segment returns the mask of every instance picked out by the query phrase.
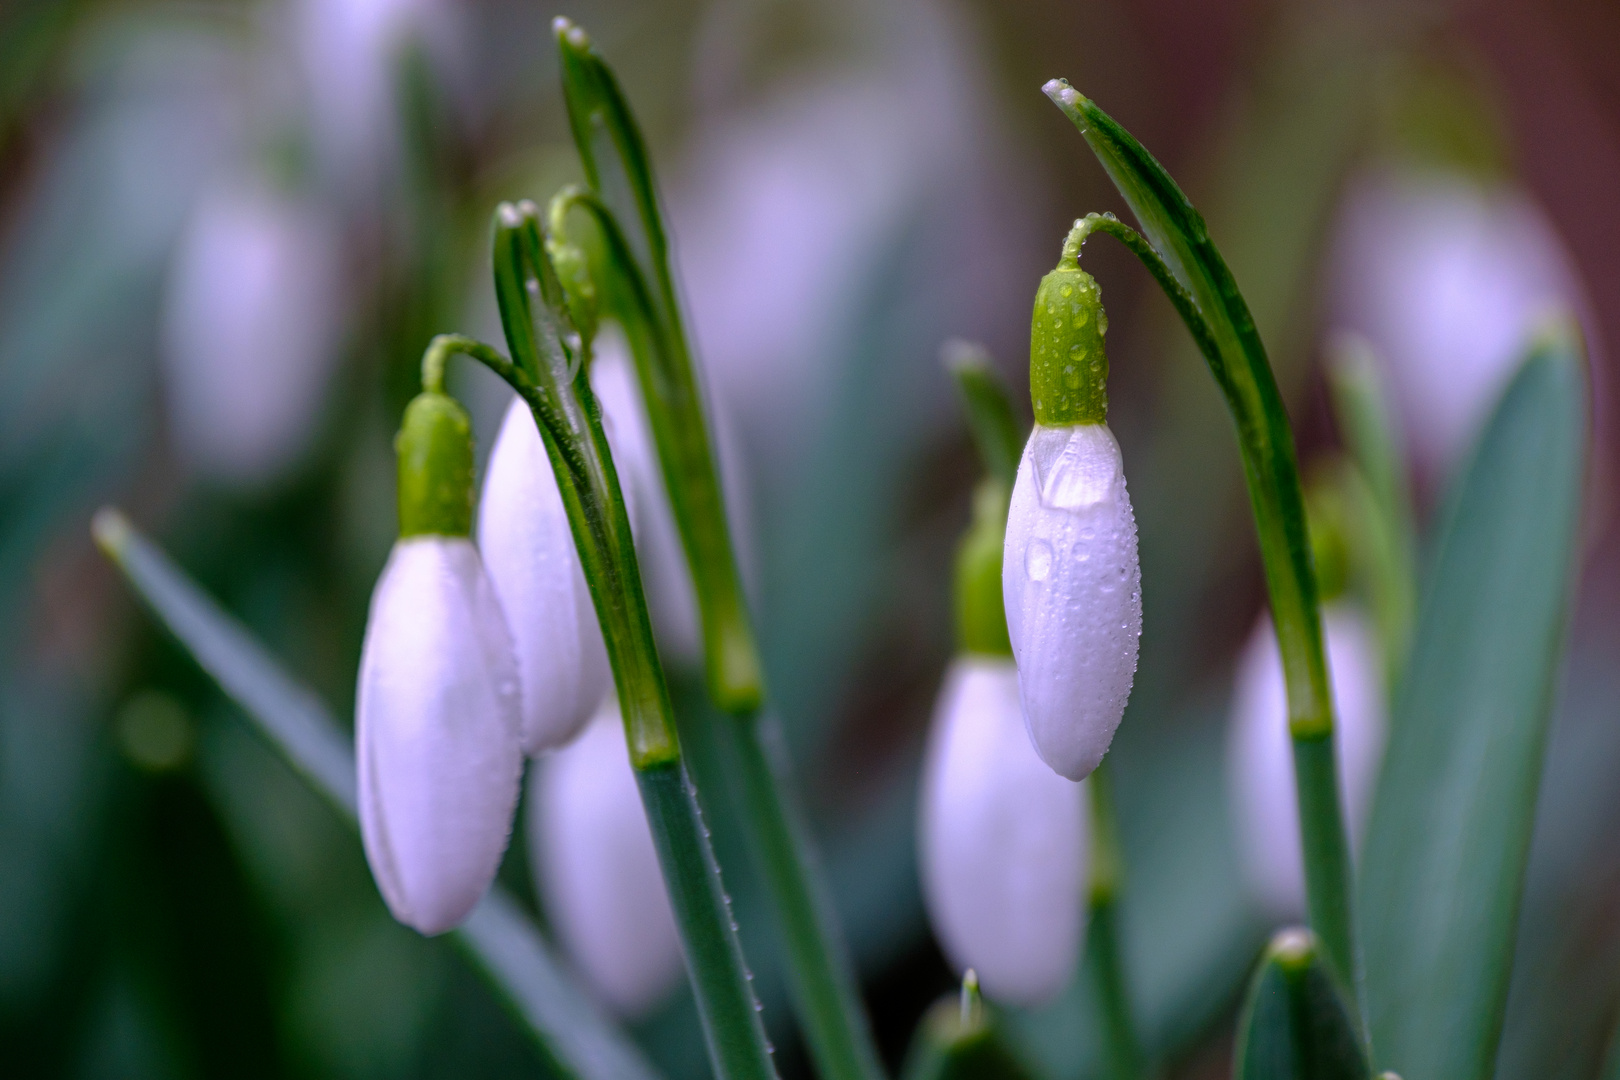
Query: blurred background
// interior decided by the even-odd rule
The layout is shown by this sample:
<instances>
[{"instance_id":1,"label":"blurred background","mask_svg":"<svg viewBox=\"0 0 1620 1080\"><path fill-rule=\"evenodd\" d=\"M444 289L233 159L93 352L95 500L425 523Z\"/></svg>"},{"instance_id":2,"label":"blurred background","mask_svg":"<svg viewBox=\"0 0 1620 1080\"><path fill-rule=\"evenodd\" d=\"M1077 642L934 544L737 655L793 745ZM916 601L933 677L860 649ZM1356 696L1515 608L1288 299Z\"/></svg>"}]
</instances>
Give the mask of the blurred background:
<instances>
[{"instance_id":1,"label":"blurred background","mask_svg":"<svg viewBox=\"0 0 1620 1080\"><path fill-rule=\"evenodd\" d=\"M982 339L1023 395L1030 300L1074 216L1124 207L1040 83L1065 75L1142 139L1198 203L1254 311L1310 464L1339 447L1320 363L1340 331L1367 337L1384 361L1424 527L1532 325L1555 305L1576 310L1590 339L1595 426L1583 565L1542 793L1500 1070L1504 1077L1596 1076L1620 1005L1620 553L1613 530L1613 351L1620 346L1620 12L1599 0L1444 2L745 0L554 4L494 0L7 0L0 4L0 1058L8 1075L51 1077L420 1077L537 1075L536 1051L457 952L393 924L369 878L356 836L272 753L92 549L90 512L117 501L343 717L349 714L367 598L395 534L391 439L429 336L456 329L499 341L487 256L492 206L579 179L556 77L548 22L565 13L588 28L620 77L652 144L703 374L737 448L769 674L885 1053L897 1062L920 1012L953 982L921 912L912 839L919 753L952 638L949 567L980 469L938 355L947 337ZM1146 627L1135 694L1114 750L1127 868L1127 961L1147 1041L1174 1076L1224 1077L1238 993L1271 921L1244 882L1226 793L1225 730L1235 665L1264 603L1230 421L1184 330L1136 262L1106 239L1086 251L1111 312L1112 425L1123 447L1141 530ZM706 784L710 815L785 1076L808 1076L773 959L775 943L721 787ZM1054 1080L1091 1076L1094 1040L1080 989L1044 1010L1008 1018L1021 1047ZM696 1017L683 987L631 1026L670 1077L706 1075ZM453 374L487 451L507 392L471 366ZM535 895L520 840L501 876L530 903ZM684 715L701 714L701 689L689 670L677 676ZM700 777L711 754L694 724L689 749Z\"/></svg>"}]
</instances>

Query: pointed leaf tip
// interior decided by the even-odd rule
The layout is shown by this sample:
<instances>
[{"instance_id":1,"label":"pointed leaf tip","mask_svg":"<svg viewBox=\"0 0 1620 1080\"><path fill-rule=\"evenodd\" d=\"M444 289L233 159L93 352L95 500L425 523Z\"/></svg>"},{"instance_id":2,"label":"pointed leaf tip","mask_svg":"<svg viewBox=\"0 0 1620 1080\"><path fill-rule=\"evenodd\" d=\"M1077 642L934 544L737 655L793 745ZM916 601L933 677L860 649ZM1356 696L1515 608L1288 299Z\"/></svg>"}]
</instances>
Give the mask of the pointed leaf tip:
<instances>
[{"instance_id":1,"label":"pointed leaf tip","mask_svg":"<svg viewBox=\"0 0 1620 1080\"><path fill-rule=\"evenodd\" d=\"M105 506L95 512L91 521L91 534L98 547L110 558L116 561L120 560L131 532L131 526L126 516L117 507Z\"/></svg>"}]
</instances>

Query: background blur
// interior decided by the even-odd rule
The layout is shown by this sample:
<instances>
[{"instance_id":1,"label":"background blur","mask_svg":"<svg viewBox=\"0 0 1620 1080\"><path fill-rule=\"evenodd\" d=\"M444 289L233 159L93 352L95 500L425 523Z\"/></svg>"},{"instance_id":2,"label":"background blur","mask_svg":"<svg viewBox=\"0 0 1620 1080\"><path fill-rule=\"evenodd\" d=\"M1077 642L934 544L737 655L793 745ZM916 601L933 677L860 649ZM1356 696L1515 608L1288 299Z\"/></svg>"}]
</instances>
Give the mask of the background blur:
<instances>
[{"instance_id":1,"label":"background blur","mask_svg":"<svg viewBox=\"0 0 1620 1080\"><path fill-rule=\"evenodd\" d=\"M1620 1005L1620 606L1610 429L1620 335L1620 13L1600 0L1425 3L907 0L521 3L514 0L6 0L0 7L0 1057L9 1076L535 1076L531 1047L459 955L390 921L352 834L266 747L92 550L87 518L116 501L346 717L368 596L395 533L391 437L430 334L457 329L497 341L486 228L497 199L545 196L577 176L547 26L565 12L590 30L641 116L659 171L700 362L742 452L768 666L886 1054L898 1060L918 1013L952 982L921 915L912 847L915 774L934 692L952 648L948 567L979 468L937 354L947 336L985 340L1022 396L1030 297L1075 215L1123 207L1071 126L1038 89L1065 75L1146 143L1198 203L1256 314L1310 463L1338 445L1318 363L1331 334L1353 328L1379 343L1390 366L1425 522L1537 307L1558 300L1579 311L1592 344L1596 431L1584 564L1541 802L1500 1072L1509 1077L1594 1076ZM1268 926L1242 884L1226 804L1222 741L1234 662L1263 605L1260 576L1228 418L1183 329L1135 261L1104 239L1085 254L1111 311L1112 402L1141 528L1146 627L1136 691L1114 755L1129 876L1126 916L1131 975L1150 1044L1182 1076L1224 1076L1238 991ZM773 963L771 933L721 793L710 785L710 817L786 1075L807 1075ZM1054 1079L1090 1075L1086 1013L1069 1000L1011 1022ZM672 1078L704 1075L702 1042L684 989L634 1028ZM470 366L454 372L488 449L506 391ZM533 899L521 839L502 877ZM702 707L688 674L683 709Z\"/></svg>"}]
</instances>

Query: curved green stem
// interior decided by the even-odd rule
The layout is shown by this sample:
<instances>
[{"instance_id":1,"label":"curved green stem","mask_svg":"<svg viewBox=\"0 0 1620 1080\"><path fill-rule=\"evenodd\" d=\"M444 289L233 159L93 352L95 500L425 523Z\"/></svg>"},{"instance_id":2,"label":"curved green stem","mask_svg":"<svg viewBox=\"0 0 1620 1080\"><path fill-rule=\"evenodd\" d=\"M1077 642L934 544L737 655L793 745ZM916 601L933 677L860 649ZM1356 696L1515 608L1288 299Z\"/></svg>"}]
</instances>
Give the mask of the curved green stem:
<instances>
[{"instance_id":1,"label":"curved green stem","mask_svg":"<svg viewBox=\"0 0 1620 1080\"><path fill-rule=\"evenodd\" d=\"M1295 750L1309 920L1323 945L1333 972L1359 1004L1362 980L1351 898L1351 875L1334 762L1334 714L1293 435L1276 382L1246 303L1198 214L1169 175L1136 140L1101 109L1060 79L1042 88L1077 127L1137 217L1146 239L1107 217L1088 218L1091 230L1107 232L1126 242L1163 288L1192 334L1226 400L1235 424L1285 676L1290 728Z\"/></svg>"},{"instance_id":2,"label":"curved green stem","mask_svg":"<svg viewBox=\"0 0 1620 1080\"><path fill-rule=\"evenodd\" d=\"M495 274L502 319L515 362L508 363L488 349L465 350L503 376L531 407L556 477L602 630L623 714L630 754L683 945L686 962L715 1073L722 1080L775 1080L774 1067L730 910L692 785L682 763L667 686L654 643L624 500L582 357L583 341L568 323L563 293L545 250L534 207L503 204L496 213Z\"/></svg>"}]
</instances>

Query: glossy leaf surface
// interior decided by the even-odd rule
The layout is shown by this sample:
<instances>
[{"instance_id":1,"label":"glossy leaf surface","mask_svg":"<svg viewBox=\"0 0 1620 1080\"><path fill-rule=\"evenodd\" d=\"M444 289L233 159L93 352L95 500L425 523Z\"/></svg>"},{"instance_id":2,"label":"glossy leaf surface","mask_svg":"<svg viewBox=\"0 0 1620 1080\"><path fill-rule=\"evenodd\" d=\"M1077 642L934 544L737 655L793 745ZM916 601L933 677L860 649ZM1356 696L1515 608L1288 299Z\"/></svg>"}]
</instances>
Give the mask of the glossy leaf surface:
<instances>
[{"instance_id":1,"label":"glossy leaf surface","mask_svg":"<svg viewBox=\"0 0 1620 1080\"><path fill-rule=\"evenodd\" d=\"M1450 500L1421 609L1405 686L1396 703L1386 761L1370 824L1360 896L1365 923L1369 1019L1377 1061L1411 1080L1484 1080L1492 1075L1509 983L1518 912L1577 549L1586 429L1585 372L1578 345L1569 333L1539 341L1505 393Z\"/></svg>"}]
</instances>

